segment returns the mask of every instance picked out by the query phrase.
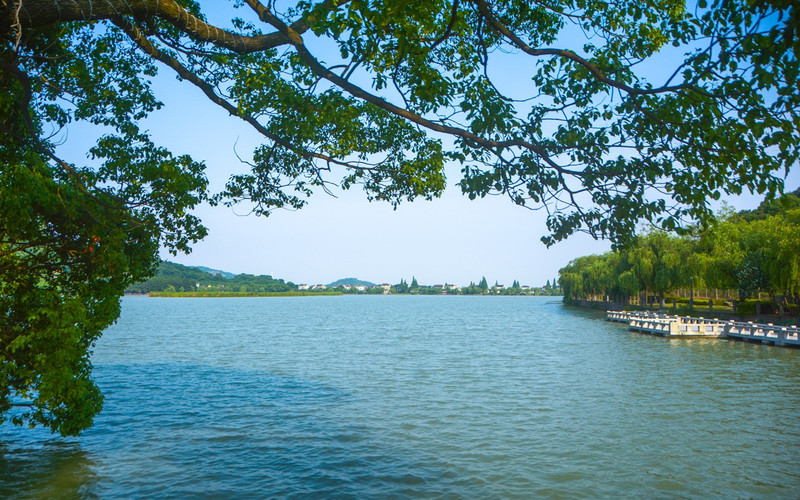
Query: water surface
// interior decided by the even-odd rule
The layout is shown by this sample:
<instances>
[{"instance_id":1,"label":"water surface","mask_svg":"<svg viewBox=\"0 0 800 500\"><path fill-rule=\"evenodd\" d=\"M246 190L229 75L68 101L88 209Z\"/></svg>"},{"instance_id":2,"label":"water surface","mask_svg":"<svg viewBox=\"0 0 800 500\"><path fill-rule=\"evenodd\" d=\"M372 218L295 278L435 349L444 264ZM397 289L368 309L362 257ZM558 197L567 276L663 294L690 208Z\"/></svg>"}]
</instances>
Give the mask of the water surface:
<instances>
[{"instance_id":1,"label":"water surface","mask_svg":"<svg viewBox=\"0 0 800 500\"><path fill-rule=\"evenodd\" d=\"M94 351L95 376L107 400L95 426L76 439L61 439L43 431L0 426L0 497L339 497L401 497L496 498L631 496L797 498L800 494L800 350L713 340L670 340L635 334L592 313L568 309L550 297L474 297L348 296L275 298L193 299L125 298L120 322L106 332Z\"/></svg>"}]
</instances>

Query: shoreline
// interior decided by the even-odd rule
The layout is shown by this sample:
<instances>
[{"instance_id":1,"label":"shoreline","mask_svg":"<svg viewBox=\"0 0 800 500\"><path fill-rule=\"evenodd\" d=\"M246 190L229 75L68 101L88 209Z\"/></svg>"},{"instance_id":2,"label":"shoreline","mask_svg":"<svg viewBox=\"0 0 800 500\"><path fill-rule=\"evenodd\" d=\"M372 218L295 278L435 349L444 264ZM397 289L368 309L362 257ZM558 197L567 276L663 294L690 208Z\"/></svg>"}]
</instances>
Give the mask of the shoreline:
<instances>
[{"instance_id":1,"label":"shoreline","mask_svg":"<svg viewBox=\"0 0 800 500\"><path fill-rule=\"evenodd\" d=\"M427 296L434 297L449 296L453 297L457 296L474 297L549 297L561 300L562 296L539 295L527 294L427 294L395 293L385 294L345 293L338 291L308 292L302 291L278 292L204 292L160 292L138 293L125 293L124 296L143 296L157 298L225 298L248 297L303 297L326 296Z\"/></svg>"},{"instance_id":2,"label":"shoreline","mask_svg":"<svg viewBox=\"0 0 800 500\"><path fill-rule=\"evenodd\" d=\"M644 308L626 309L630 304L601 301L591 301L581 300L565 305L583 310L591 310L604 313L611 311L636 311L658 313L691 317L709 320L719 319L717 320L763 323L771 323L777 325L789 326L800 324L800 317L786 314L782 316L775 314L740 314L722 310L712 310L697 308L690 310L686 308L679 308L675 310L669 307L663 309L653 308Z\"/></svg>"},{"instance_id":3,"label":"shoreline","mask_svg":"<svg viewBox=\"0 0 800 500\"><path fill-rule=\"evenodd\" d=\"M344 295L340 292L313 292L291 291L289 292L152 292L145 294L125 294L128 295L140 295L155 298L238 298L261 297L298 297L321 296L337 296Z\"/></svg>"}]
</instances>

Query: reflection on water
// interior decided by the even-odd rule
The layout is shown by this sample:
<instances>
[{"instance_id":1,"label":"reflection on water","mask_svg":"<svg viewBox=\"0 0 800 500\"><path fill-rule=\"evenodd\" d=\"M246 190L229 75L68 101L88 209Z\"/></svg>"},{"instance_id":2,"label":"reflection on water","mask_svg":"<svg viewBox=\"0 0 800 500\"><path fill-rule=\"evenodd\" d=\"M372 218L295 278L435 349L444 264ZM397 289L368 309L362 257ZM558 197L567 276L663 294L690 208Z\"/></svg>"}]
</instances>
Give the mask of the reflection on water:
<instances>
[{"instance_id":1,"label":"reflection on water","mask_svg":"<svg viewBox=\"0 0 800 500\"><path fill-rule=\"evenodd\" d=\"M706 496L793 497L800 495L800 426L796 418L800 405L800 351L706 339L670 340L631 333L592 314L567 310L549 299L509 297L326 297L306 299L126 299L121 321L104 336L95 353L96 377L107 402L94 427L77 439L57 439L42 431L0 426L0 497L229 497L233 496L456 497Z\"/></svg>"},{"instance_id":2,"label":"reflection on water","mask_svg":"<svg viewBox=\"0 0 800 500\"><path fill-rule=\"evenodd\" d=\"M37 498L82 498L93 497L98 482L93 463L88 453L84 451L79 442L46 438L40 442L32 442L10 445L0 440L0 498L30 497Z\"/></svg>"}]
</instances>

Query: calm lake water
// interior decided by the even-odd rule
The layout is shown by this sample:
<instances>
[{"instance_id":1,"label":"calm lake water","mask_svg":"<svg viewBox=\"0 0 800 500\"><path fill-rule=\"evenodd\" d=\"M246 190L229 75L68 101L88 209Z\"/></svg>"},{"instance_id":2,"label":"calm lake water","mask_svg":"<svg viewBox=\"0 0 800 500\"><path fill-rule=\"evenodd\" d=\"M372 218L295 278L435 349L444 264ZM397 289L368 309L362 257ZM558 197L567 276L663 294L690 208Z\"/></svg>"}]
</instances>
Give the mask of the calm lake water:
<instances>
[{"instance_id":1,"label":"calm lake water","mask_svg":"<svg viewBox=\"0 0 800 500\"><path fill-rule=\"evenodd\" d=\"M466 297L348 296L300 298L190 299L124 298L122 318L99 341L94 358L96 379L107 399L94 427L76 439L61 439L43 431L0 426L0 497L322 497L345 498L404 497L488 498L533 497L725 497L796 498L800 496L800 350L713 340L671 340L635 334L592 313L564 308L557 299L534 297Z\"/></svg>"}]
</instances>

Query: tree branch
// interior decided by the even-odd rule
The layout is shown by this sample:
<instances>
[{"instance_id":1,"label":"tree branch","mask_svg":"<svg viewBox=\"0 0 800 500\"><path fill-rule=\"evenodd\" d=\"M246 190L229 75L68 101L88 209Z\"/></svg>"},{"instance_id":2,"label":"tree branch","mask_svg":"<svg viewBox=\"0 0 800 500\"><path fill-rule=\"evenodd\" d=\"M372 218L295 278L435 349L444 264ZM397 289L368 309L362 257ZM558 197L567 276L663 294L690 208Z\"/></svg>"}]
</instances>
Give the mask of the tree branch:
<instances>
[{"instance_id":1,"label":"tree branch","mask_svg":"<svg viewBox=\"0 0 800 500\"><path fill-rule=\"evenodd\" d=\"M517 35L502 23L494 16L485 0L472 0L477 6L479 11L491 27L511 41L517 48L534 57L547 56L558 56L572 61L584 67L598 80L612 87L633 95L648 95L672 92L683 90L692 90L699 93L708 94L703 90L688 83L649 89L634 88L610 78L601 68L570 50L550 48L534 49L527 44Z\"/></svg>"},{"instance_id":2,"label":"tree branch","mask_svg":"<svg viewBox=\"0 0 800 500\"><path fill-rule=\"evenodd\" d=\"M340 160L333 157L294 146L271 132L253 117L239 111L237 107L216 94L214 87L201 79L177 60L161 51L150 42L136 26L125 18L116 18L111 21L121 29L138 45L140 49L151 57L163 63L172 69L182 78L188 81L200 89L209 100L226 110L233 116L240 118L252 126L256 131L276 144L304 157L319 159L329 163L357 170L369 170L371 169Z\"/></svg>"},{"instance_id":3,"label":"tree branch","mask_svg":"<svg viewBox=\"0 0 800 500\"><path fill-rule=\"evenodd\" d=\"M300 34L284 23L257 0L245 0L258 14L261 20L273 26L287 38L297 51L299 56L309 67L314 74L329 81L355 97L371 103L386 111L406 119L430 130L458 137L498 154L498 150L514 147L519 147L530 150L538 154L547 165L559 171L572 175L576 173L568 171L554 161L543 147L518 138L505 141L496 141L487 139L467 130L434 122L408 110L395 105L338 76L323 65L308 51Z\"/></svg>"},{"instance_id":4,"label":"tree branch","mask_svg":"<svg viewBox=\"0 0 800 500\"><path fill-rule=\"evenodd\" d=\"M17 5L21 8L18 15L20 29L36 29L63 22L109 20L126 16L141 19L157 17L171 24L198 41L207 42L240 54L262 51L289 43L287 39L279 32L255 36L244 36L209 24L185 9L173 0L25 0ZM14 1L0 7L0 22L4 26L11 26L16 15ZM291 25L293 29L301 33L306 31L309 27L305 20L300 19Z\"/></svg>"}]
</instances>

